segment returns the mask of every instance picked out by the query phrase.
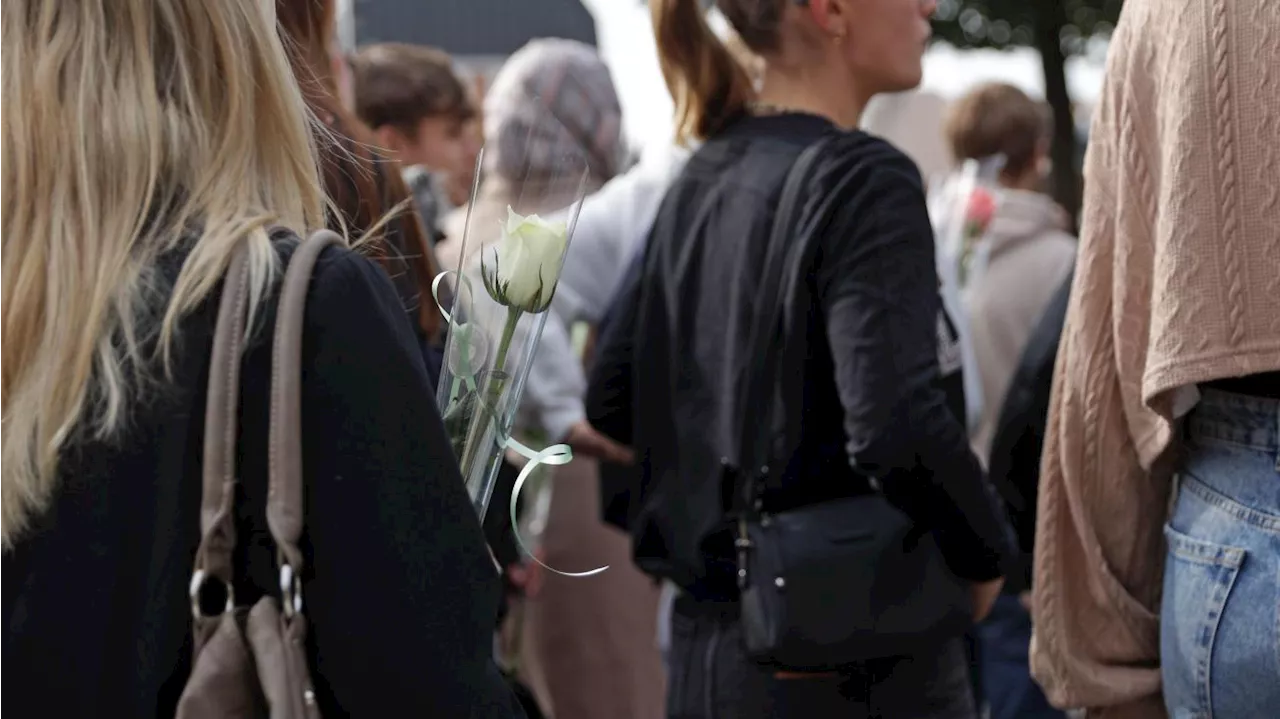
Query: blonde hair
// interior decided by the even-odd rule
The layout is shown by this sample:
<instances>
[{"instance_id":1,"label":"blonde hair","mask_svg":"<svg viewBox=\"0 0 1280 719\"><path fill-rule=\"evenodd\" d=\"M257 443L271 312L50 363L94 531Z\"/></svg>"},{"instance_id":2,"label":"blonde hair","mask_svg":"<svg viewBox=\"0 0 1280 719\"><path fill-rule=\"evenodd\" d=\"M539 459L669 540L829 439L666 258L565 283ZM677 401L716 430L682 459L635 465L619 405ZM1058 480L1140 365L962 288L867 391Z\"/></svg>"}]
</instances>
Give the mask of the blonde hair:
<instances>
[{"instance_id":1,"label":"blonde hair","mask_svg":"<svg viewBox=\"0 0 1280 719\"><path fill-rule=\"evenodd\" d=\"M267 230L278 225L300 232L324 225L324 203L307 111L275 27L274 3L252 0L6 0L3 4L3 233L2 462L3 544L8 549L53 498L60 453L74 440L109 440L124 429L137 396L162 361L166 371L178 322L216 287L234 249L246 242L251 252L251 313L268 293L277 267ZM154 271L162 254L186 244L189 250L171 294Z\"/></svg>"}]
</instances>

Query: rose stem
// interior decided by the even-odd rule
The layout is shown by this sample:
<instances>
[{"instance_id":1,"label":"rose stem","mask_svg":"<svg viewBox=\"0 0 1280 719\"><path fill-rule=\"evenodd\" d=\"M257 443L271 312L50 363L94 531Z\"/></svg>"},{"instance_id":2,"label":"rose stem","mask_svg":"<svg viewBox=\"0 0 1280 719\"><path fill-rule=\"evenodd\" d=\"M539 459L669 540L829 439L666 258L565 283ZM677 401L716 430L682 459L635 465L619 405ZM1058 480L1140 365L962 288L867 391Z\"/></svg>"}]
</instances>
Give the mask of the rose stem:
<instances>
[{"instance_id":1,"label":"rose stem","mask_svg":"<svg viewBox=\"0 0 1280 719\"><path fill-rule=\"evenodd\" d=\"M503 331L493 369L489 378L487 402L483 402L479 410L482 414L491 410L495 426L499 426L497 414L497 404L504 385L505 364L517 325L523 311L513 307L508 307L507 319ZM470 478L479 447L479 438L485 430L486 419L477 422L473 421L466 444L466 454L462 467L466 477Z\"/></svg>"}]
</instances>

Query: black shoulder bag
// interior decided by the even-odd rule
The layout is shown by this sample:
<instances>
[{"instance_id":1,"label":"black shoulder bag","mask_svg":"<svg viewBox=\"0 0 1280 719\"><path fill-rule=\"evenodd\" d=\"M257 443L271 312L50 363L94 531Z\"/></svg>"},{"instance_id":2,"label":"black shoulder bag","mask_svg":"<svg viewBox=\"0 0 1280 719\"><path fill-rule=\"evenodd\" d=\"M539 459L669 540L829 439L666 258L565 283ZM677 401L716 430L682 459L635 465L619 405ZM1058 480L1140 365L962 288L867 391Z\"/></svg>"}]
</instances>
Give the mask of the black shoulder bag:
<instances>
[{"instance_id":1,"label":"black shoulder bag","mask_svg":"<svg viewBox=\"0 0 1280 719\"><path fill-rule=\"evenodd\" d=\"M799 233L803 196L813 165L827 143L820 141L805 149L787 176L769 242L760 290L764 311L752 329L750 346L757 365L748 372L740 394L739 462L725 468L735 489L736 539L743 633L748 655L762 663L791 670L825 671L879 657L903 656L931 650L966 630L972 621L968 588L945 566L931 532L916 525L879 492L815 504L775 514L765 512L760 500L764 478L783 461L778 456L795 447L796 422L779 422L780 355L787 342L781 314L813 260L816 232Z\"/></svg>"}]
</instances>

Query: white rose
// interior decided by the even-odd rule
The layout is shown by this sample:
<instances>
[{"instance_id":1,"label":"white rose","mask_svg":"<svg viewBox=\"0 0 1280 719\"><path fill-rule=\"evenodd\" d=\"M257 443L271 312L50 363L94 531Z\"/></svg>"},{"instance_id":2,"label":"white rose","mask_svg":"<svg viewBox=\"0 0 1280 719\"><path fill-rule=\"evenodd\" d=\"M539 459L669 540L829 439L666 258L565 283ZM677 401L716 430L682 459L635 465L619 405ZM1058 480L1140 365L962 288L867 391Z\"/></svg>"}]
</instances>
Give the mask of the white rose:
<instances>
[{"instance_id":1,"label":"white rose","mask_svg":"<svg viewBox=\"0 0 1280 719\"><path fill-rule=\"evenodd\" d=\"M536 313L547 309L554 294L563 256L569 240L565 223L550 223L535 215L521 216L508 207L508 217L505 223L500 222L502 229L501 239L494 245L483 249L481 255L481 273L484 284L490 295L500 304L527 312Z\"/></svg>"}]
</instances>

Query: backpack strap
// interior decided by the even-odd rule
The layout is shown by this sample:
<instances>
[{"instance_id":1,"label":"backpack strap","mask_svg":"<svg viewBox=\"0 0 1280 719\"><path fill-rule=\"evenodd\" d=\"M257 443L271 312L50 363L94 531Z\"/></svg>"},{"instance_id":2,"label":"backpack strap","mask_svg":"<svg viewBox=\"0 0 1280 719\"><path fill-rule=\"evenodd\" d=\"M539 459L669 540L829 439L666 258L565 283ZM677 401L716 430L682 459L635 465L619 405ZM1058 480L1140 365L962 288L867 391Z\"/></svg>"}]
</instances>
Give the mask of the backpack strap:
<instances>
[{"instance_id":1,"label":"backpack strap","mask_svg":"<svg viewBox=\"0 0 1280 719\"><path fill-rule=\"evenodd\" d=\"M283 609L287 617L300 612L302 607L300 578L303 568L303 556L298 546L303 528L303 487L301 393L301 356L306 298L315 264L324 250L332 245L344 245L342 238L332 231L322 230L312 235L298 246L291 259L281 285L273 341L269 449L269 491L266 509L268 526L277 549Z\"/></svg>"}]
</instances>

